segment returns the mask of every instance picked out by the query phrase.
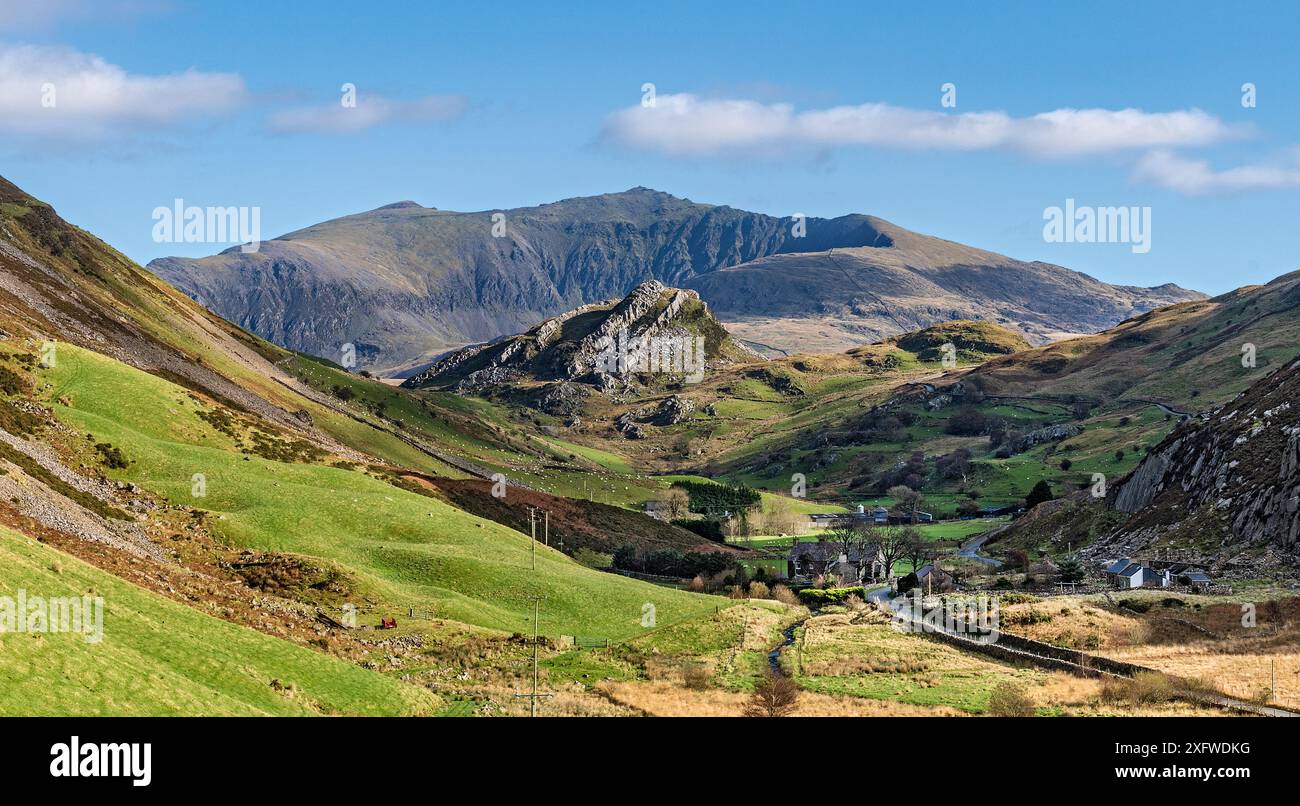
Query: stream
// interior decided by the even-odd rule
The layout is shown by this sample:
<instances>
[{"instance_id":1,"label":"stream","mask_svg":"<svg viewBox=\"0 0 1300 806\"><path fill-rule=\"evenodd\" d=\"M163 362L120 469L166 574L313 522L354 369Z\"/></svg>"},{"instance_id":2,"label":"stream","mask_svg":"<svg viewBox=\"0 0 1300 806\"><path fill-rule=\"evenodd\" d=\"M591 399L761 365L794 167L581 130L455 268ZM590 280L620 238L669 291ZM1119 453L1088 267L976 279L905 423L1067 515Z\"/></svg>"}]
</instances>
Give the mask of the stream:
<instances>
[{"instance_id":1,"label":"stream","mask_svg":"<svg viewBox=\"0 0 1300 806\"><path fill-rule=\"evenodd\" d=\"M769 666L773 674L782 675L786 675L780 666L780 657L783 650L794 643L795 639L795 632L799 627L803 625L806 620L805 618L793 624L783 631L784 638L782 642L772 649L767 656Z\"/></svg>"}]
</instances>

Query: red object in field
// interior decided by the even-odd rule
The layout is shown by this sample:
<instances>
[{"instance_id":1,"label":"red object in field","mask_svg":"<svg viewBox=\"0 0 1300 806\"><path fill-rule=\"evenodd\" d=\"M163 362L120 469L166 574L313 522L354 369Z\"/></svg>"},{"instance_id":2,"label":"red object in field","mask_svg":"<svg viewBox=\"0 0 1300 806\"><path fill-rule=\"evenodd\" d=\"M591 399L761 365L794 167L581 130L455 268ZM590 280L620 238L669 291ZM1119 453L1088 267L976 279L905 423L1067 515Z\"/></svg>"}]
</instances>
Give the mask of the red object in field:
<instances>
[{"instance_id":1,"label":"red object in field","mask_svg":"<svg viewBox=\"0 0 1300 806\"><path fill-rule=\"evenodd\" d=\"M397 625L395 618L383 617L381 621L380 629L395 629Z\"/></svg>"}]
</instances>

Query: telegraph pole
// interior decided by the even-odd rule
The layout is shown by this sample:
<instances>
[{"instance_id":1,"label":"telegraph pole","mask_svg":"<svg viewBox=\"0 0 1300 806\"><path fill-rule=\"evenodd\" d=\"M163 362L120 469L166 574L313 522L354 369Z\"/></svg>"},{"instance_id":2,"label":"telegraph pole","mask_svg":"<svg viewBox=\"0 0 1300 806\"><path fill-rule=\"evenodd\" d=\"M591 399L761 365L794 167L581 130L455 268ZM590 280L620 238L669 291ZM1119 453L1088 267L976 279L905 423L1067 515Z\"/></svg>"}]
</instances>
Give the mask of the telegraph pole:
<instances>
[{"instance_id":1,"label":"telegraph pole","mask_svg":"<svg viewBox=\"0 0 1300 806\"><path fill-rule=\"evenodd\" d=\"M536 571L536 549L535 508L529 506L531 543L532 561L532 570Z\"/></svg>"},{"instance_id":2,"label":"telegraph pole","mask_svg":"<svg viewBox=\"0 0 1300 806\"><path fill-rule=\"evenodd\" d=\"M530 698L530 717L537 717L537 702L539 698L551 697L551 694L538 694L539 678L538 653L539 649L539 604L543 597L537 596L531 596L534 606L534 622L532 667L533 671L533 685L531 694L516 694L515 698Z\"/></svg>"},{"instance_id":3,"label":"telegraph pole","mask_svg":"<svg viewBox=\"0 0 1300 806\"><path fill-rule=\"evenodd\" d=\"M544 545L549 546L549 511L544 511Z\"/></svg>"}]
</instances>

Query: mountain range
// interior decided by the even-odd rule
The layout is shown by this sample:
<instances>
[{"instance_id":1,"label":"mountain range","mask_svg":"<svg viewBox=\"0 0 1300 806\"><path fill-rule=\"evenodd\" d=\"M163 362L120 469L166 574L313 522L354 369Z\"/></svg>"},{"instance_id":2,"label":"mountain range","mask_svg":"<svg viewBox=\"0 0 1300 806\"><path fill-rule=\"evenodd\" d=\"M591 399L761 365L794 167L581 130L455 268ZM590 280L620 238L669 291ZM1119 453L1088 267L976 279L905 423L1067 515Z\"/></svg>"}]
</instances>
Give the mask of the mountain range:
<instances>
[{"instance_id":1,"label":"mountain range","mask_svg":"<svg viewBox=\"0 0 1300 806\"><path fill-rule=\"evenodd\" d=\"M1203 296L1171 284L1150 288L1111 285L1052 264L1022 261L913 232L872 216L853 214L830 219L779 217L690 201L643 187L627 191L502 211L451 212L404 202L325 222L262 242L257 252L245 253L238 246L202 259L171 257L153 260L147 268L221 316L273 342L307 353L337 360L347 343L355 347L358 365L380 375L411 376L450 350L520 332L545 319L583 305L623 296L647 279L697 291L734 335L769 354L841 350L951 319L986 318L1018 331L1037 345L1065 335L1096 332L1143 311Z\"/></svg>"}]
</instances>

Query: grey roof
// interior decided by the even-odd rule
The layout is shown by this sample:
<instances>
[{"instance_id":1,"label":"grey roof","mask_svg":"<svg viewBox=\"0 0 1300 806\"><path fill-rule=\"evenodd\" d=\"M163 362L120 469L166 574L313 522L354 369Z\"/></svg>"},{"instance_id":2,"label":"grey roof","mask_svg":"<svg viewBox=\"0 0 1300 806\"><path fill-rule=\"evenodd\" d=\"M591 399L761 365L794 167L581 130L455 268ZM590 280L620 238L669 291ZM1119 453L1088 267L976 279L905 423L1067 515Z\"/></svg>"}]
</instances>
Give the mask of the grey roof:
<instances>
[{"instance_id":1,"label":"grey roof","mask_svg":"<svg viewBox=\"0 0 1300 806\"><path fill-rule=\"evenodd\" d=\"M1127 558L1123 558L1112 563L1105 569L1107 573L1120 574L1131 565L1133 564L1131 560Z\"/></svg>"},{"instance_id":2,"label":"grey roof","mask_svg":"<svg viewBox=\"0 0 1300 806\"><path fill-rule=\"evenodd\" d=\"M815 561L829 562L838 561L840 554L846 553L850 562L863 562L873 558L869 549L855 548L845 552L842 546L829 542L798 542L792 547L789 554L789 560L797 560L806 556Z\"/></svg>"},{"instance_id":3,"label":"grey roof","mask_svg":"<svg viewBox=\"0 0 1300 806\"><path fill-rule=\"evenodd\" d=\"M915 571L918 580L923 579L933 573L939 576L949 576L941 569L936 569L932 563L927 563Z\"/></svg>"}]
</instances>

